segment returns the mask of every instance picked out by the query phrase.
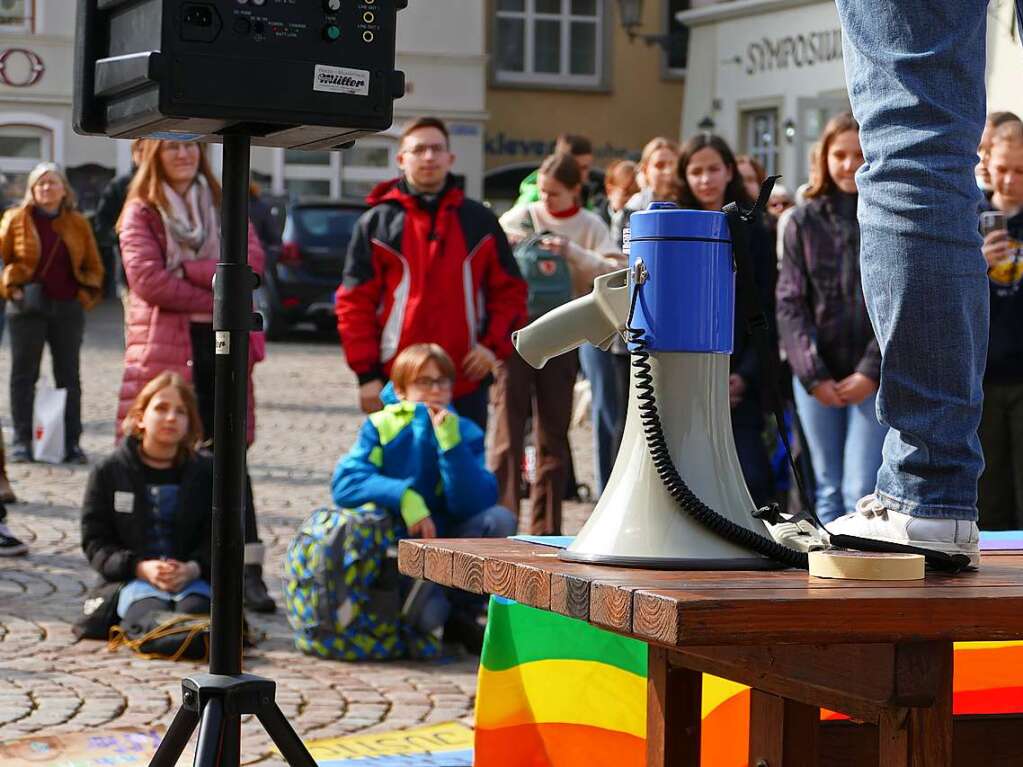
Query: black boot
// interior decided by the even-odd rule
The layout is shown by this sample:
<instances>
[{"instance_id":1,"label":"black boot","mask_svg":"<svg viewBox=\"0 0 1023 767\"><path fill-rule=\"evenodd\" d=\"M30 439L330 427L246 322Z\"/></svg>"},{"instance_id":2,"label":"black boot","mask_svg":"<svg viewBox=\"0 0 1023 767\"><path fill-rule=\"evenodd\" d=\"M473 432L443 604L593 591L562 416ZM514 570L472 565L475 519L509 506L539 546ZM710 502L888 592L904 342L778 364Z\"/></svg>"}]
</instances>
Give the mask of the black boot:
<instances>
[{"instance_id":1,"label":"black boot","mask_svg":"<svg viewBox=\"0 0 1023 767\"><path fill-rule=\"evenodd\" d=\"M277 605L269 595L262 576L262 565L248 564L244 566L243 586L245 607L255 612L262 613L274 613Z\"/></svg>"}]
</instances>

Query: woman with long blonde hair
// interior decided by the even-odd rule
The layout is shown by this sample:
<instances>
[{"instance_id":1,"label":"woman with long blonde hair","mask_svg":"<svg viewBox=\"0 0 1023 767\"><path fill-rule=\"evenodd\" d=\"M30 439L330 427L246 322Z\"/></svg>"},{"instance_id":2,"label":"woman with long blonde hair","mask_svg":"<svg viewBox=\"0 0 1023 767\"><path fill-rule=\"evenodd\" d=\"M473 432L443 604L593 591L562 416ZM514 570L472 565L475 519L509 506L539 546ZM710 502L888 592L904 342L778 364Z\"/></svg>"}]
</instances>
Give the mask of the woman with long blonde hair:
<instances>
[{"instance_id":1,"label":"woman with long blonde hair","mask_svg":"<svg viewBox=\"0 0 1023 767\"><path fill-rule=\"evenodd\" d=\"M140 166L131 186L118 226L120 248L129 291L125 311L125 363L118 410L118 422L122 422L132 401L145 384L161 371L176 372L195 387L201 423L206 439L213 438L214 341L212 284L220 254L220 207L222 193L203 146L195 142L148 140L143 147ZM257 536L250 491L246 523L246 603L254 609L273 610L273 602L266 593L261 574L263 551ZM256 436L252 368L266 353L262 333L254 333L250 344L247 440L250 445ZM248 239L248 264L261 275L265 254L251 224Z\"/></svg>"}]
</instances>

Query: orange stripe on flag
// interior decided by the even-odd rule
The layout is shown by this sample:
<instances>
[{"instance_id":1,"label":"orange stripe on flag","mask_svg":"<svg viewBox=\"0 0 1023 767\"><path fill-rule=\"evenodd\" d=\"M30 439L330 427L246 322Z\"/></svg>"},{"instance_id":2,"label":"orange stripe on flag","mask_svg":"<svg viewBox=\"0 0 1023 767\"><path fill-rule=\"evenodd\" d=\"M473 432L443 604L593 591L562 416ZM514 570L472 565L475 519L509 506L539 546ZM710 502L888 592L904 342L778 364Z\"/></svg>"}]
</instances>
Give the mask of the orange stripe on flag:
<instances>
[{"instance_id":1,"label":"orange stripe on flag","mask_svg":"<svg viewBox=\"0 0 1023 767\"><path fill-rule=\"evenodd\" d=\"M644 767L646 759L646 740L632 735L579 725L559 724L536 724L501 728L494 730L476 728L474 764L489 767L591 767Z\"/></svg>"}]
</instances>

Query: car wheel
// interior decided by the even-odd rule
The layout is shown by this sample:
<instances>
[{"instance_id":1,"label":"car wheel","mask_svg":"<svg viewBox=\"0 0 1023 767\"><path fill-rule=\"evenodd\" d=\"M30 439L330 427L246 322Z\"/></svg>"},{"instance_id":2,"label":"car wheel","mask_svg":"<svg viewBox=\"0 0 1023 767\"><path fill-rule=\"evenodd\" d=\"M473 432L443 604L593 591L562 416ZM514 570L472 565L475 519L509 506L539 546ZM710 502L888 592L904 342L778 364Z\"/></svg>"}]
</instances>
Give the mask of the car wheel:
<instances>
[{"instance_id":1,"label":"car wheel","mask_svg":"<svg viewBox=\"0 0 1023 767\"><path fill-rule=\"evenodd\" d=\"M262 316L263 330L267 341L278 341L283 340L289 330L289 326L277 308L270 288L265 284L255 291L255 311Z\"/></svg>"}]
</instances>

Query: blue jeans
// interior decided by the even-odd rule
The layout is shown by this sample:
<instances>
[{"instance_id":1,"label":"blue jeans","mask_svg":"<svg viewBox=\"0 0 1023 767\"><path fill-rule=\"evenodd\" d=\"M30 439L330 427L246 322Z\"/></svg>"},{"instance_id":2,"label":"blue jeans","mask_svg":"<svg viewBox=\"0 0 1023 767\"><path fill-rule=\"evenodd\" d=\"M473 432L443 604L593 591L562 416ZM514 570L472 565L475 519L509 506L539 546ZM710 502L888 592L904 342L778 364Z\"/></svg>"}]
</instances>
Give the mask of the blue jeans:
<instances>
[{"instance_id":1,"label":"blue jeans","mask_svg":"<svg viewBox=\"0 0 1023 767\"><path fill-rule=\"evenodd\" d=\"M619 355L603 351L589 344L584 344L579 350L579 358L583 372L590 384L592 399L591 409L592 415L596 486L598 496L603 492L609 478L622 441L628 397L630 358L626 355Z\"/></svg>"},{"instance_id":2,"label":"blue jeans","mask_svg":"<svg viewBox=\"0 0 1023 767\"><path fill-rule=\"evenodd\" d=\"M487 599L486 595L477 595L455 589L437 587L435 583L425 585L431 589L416 617L415 628L423 632L428 633L444 625L453 609L474 613L481 613ZM517 531L517 519L510 511L500 506L494 506L444 531L444 536L454 538L505 538L515 535Z\"/></svg>"},{"instance_id":3,"label":"blue jeans","mask_svg":"<svg viewBox=\"0 0 1023 767\"><path fill-rule=\"evenodd\" d=\"M812 463L816 482L816 511L821 521L826 523L854 511L857 500L874 491L887 429L879 423L876 414L876 394L859 405L840 408L827 407L818 402L797 379L794 383L794 398Z\"/></svg>"},{"instance_id":4,"label":"blue jeans","mask_svg":"<svg viewBox=\"0 0 1023 767\"><path fill-rule=\"evenodd\" d=\"M844 34L845 65L853 111L861 126L861 143L866 161L859 173L862 281L868 309L883 356L878 404L878 418L889 428L876 487L879 500L889 509L921 517L969 520L977 519L977 484L984 462L977 432L981 419L989 317L989 290L978 227L978 205L982 197L973 177L986 109L985 67L988 0L837 0Z\"/></svg>"}]
</instances>

